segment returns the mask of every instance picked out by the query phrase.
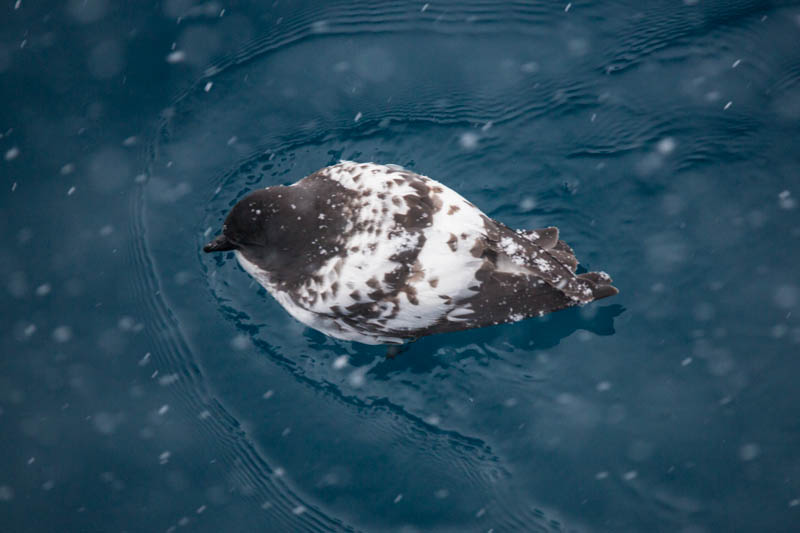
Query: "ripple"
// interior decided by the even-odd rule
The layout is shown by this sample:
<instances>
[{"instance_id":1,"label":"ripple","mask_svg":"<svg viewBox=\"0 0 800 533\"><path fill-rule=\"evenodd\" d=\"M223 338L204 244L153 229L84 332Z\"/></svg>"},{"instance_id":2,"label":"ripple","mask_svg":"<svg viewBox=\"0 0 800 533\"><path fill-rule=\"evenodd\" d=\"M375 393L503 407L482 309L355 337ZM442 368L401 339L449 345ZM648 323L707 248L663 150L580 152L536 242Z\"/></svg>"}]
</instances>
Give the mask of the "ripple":
<instances>
[{"instance_id":1,"label":"ripple","mask_svg":"<svg viewBox=\"0 0 800 533\"><path fill-rule=\"evenodd\" d=\"M268 464L251 440L242 429L236 417L230 414L209 389L207 382L190 347L186 341L176 318L163 297L151 254L146 243L147 235L142 217L144 196L141 192L134 199L134 214L138 215L132 222L134 235L139 236L134 253L140 298L147 309L149 325L157 330L153 338L155 359L162 372L174 372L181 377L172 387L174 392L189 411L198 414L198 426L203 428L225 462L232 467L231 476L239 482L239 487L248 486L247 495L280 502L272 507L272 518L283 527L293 529L300 525L306 531L327 531L332 530L353 531L352 527L326 515L315 506L309 504L284 482L274 476L275 469ZM300 516L290 511L301 504L309 511Z\"/></svg>"},{"instance_id":2,"label":"ripple","mask_svg":"<svg viewBox=\"0 0 800 533\"><path fill-rule=\"evenodd\" d=\"M419 527L568 530L579 526L580 507L555 496L535 480L539 468L556 472L602 429L604 412L619 427L643 414L635 405L596 405L587 392L564 391L570 373L608 368L576 356L615 331L615 319L632 320L619 305L563 312L539 321L424 339L396 361L386 362L380 350L336 341L300 326L239 270L231 256L206 257L199 252L208 232L216 232L230 207L252 188L290 182L341 158L397 163L440 179L509 224L525 228L557 223L588 266L596 262L614 272L639 263L669 280L711 266L711 258L694 256L700 236L647 224L652 206L671 206L674 218L695 216L696 171L719 162L759 164L774 150L758 132L777 117L794 117L798 72L788 44L778 60L764 46L742 52L748 42L768 43L772 26L761 21L762 12L780 13L781 6L752 1L655 7L643 20L632 7L629 17L612 20L598 2L580 3L568 11L553 3L437 2L427 6L384 1L365 7L342 2L299 6L255 32L260 36L205 66L197 80L166 109L151 149L148 181L134 200L133 233L141 238L136 250L140 297L149 307L159 368L180 377L172 386L231 470L232 484L256 505L269 502L268 513L281 529L334 530L398 528L407 522L401 507L413 501ZM657 515L658 524L677 524L700 506L647 481L651 454L636 452L636 477L624 478L631 465L619 464L613 492L625 494L613 509L623 515L642 503ZM663 317L679 304L646 292L663 282L648 280L641 316ZM340 500L348 482L368 487L374 502ZM591 472L569 472L564 483L581 487L609 465L591 465ZM198 272L190 282L176 283L173 263ZM739 363L730 357L718 377L734 379ZM560 365L546 352L562 345ZM624 442L658 442L625 434ZM588 389L594 392L598 377L590 374ZM670 86L652 81L677 79L684 77ZM640 198L632 207L621 198ZM219 340L208 329L225 332Z\"/></svg>"}]
</instances>

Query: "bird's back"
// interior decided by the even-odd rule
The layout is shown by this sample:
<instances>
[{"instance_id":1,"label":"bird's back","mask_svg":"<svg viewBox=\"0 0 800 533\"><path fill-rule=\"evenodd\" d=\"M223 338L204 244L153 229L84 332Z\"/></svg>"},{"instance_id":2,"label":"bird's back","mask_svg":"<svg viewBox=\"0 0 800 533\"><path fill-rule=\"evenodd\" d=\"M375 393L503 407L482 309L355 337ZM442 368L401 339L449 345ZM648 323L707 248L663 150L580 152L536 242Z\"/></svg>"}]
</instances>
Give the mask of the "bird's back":
<instances>
[{"instance_id":1,"label":"bird's back","mask_svg":"<svg viewBox=\"0 0 800 533\"><path fill-rule=\"evenodd\" d=\"M298 306L293 315L332 336L369 343L396 342L429 334L477 327L530 317L594 299L595 282L573 275L575 260L569 247L558 240L555 228L541 234L517 232L493 220L453 190L436 181L398 167L345 161L314 173L294 185L313 195L314 189L330 189L332 182L343 188L346 201L329 209L319 206L319 231L324 232L330 217L345 217L346 222L335 239L337 253L325 261L292 292L287 306L285 294L278 298L285 307Z\"/></svg>"}]
</instances>

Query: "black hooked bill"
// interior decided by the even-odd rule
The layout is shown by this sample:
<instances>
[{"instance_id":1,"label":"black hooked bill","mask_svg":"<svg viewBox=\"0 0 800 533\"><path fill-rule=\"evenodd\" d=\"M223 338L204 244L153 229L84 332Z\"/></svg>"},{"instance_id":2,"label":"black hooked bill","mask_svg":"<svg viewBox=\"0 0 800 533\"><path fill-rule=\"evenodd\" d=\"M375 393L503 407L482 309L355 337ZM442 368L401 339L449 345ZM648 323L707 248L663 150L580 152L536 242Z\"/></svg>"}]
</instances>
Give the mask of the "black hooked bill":
<instances>
[{"instance_id":1,"label":"black hooked bill","mask_svg":"<svg viewBox=\"0 0 800 533\"><path fill-rule=\"evenodd\" d=\"M203 251L207 253L227 251L233 250L237 247L223 234L222 233L204 246Z\"/></svg>"}]
</instances>

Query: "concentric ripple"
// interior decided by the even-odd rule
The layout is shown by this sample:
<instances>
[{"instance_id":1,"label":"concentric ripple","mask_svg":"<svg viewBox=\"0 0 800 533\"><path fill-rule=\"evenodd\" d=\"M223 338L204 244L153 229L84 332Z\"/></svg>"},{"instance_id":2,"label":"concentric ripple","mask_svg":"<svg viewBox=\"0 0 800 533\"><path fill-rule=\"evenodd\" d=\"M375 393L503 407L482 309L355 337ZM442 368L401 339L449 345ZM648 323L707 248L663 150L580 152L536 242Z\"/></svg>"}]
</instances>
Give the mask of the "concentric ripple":
<instances>
[{"instance_id":1,"label":"concentric ripple","mask_svg":"<svg viewBox=\"0 0 800 533\"><path fill-rule=\"evenodd\" d=\"M269 527L291 531L366 530L529 530L626 529L634 511L640 523L671 530L720 520L701 495L686 494L682 482L662 477L668 465L688 463L704 422L692 407L744 392L746 380L724 348L694 345L719 378L709 385L680 391L678 404L668 409L683 421L682 441L652 411L673 401L674 383L660 380L685 354L687 339L667 345L683 316L681 295L662 297L663 288L700 282L722 254L732 254L753 237L742 224L721 229L721 220L693 203L699 192L715 189L719 212L738 201L742 211L754 209L703 170L722 161L744 181L759 179L778 190L788 174L757 176L758 166L783 148L758 133L770 124L792 131L800 98L796 48L769 40L770 31L792 19L790 9L763 1L676 3L649 12L646 24L631 2L628 18L612 17L605 3L492 2L385 3L354 6L340 1L264 16L256 39L205 67L195 83L168 108L152 146L148 178L134 201L133 231L142 237L135 251L142 299L149 307L160 367L183 376L174 392L191 409L231 473L231 490L251 501ZM518 324L423 339L394 361L385 360L380 349L335 341L296 323L227 256L204 256L199 250L237 200L254 188L292 182L340 158L400 164L444 182L494 216L515 227L558 225L586 267L612 272L622 292L616 301ZM615 325L653 332L646 344L615 332ZM635 378L607 395L619 367ZM657 209L677 218L664 227L649 215ZM722 272L719 283L733 282L742 272ZM645 365L646 352L662 356ZM653 79L679 80L669 87Z\"/></svg>"}]
</instances>

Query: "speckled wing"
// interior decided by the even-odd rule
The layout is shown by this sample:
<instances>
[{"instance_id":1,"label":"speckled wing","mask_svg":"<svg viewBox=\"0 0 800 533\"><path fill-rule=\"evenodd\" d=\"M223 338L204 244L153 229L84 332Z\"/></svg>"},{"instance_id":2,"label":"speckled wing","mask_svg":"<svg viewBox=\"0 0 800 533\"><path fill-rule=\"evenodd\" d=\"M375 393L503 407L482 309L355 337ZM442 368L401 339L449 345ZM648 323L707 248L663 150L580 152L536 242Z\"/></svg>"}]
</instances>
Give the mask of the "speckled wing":
<instances>
[{"instance_id":1,"label":"speckled wing","mask_svg":"<svg viewBox=\"0 0 800 533\"><path fill-rule=\"evenodd\" d=\"M558 238L558 229L552 227L539 230L513 230L487 217L485 221L486 235L476 251L485 260L475 277L479 282L479 288L476 294L455 303L464 310L461 323L442 322L432 329L432 333L460 330L522 320L617 294L618 290L611 285L611 278L603 272L590 272L579 275L573 274L578 262L569 246Z\"/></svg>"},{"instance_id":2,"label":"speckled wing","mask_svg":"<svg viewBox=\"0 0 800 533\"><path fill-rule=\"evenodd\" d=\"M325 328L327 334L362 342L397 342L419 336L419 332L463 311L454 302L476 292L477 282L475 276L484 260L471 252L476 242L485 238L482 213L458 194L434 180L397 167L344 161L299 182L298 186L314 187L316 183L332 180L344 187L352 197L342 212L350 222L342 233L341 245L348 253L325 264L296 295L298 304L319 316L326 316L336 327ZM311 301L305 295L314 293L325 297Z\"/></svg>"},{"instance_id":3,"label":"speckled wing","mask_svg":"<svg viewBox=\"0 0 800 533\"><path fill-rule=\"evenodd\" d=\"M493 220L453 190L436 181L398 167L345 161L321 170L295 185L313 191L334 183L345 192L340 207L320 205L320 232L331 217L344 217L348 222L334 240L338 253L328 259L292 293L284 306L302 321L330 335L344 339L368 343L397 342L426 335L519 320L599 298L611 280L598 274L575 276L576 259L555 228L517 232Z\"/></svg>"}]
</instances>

